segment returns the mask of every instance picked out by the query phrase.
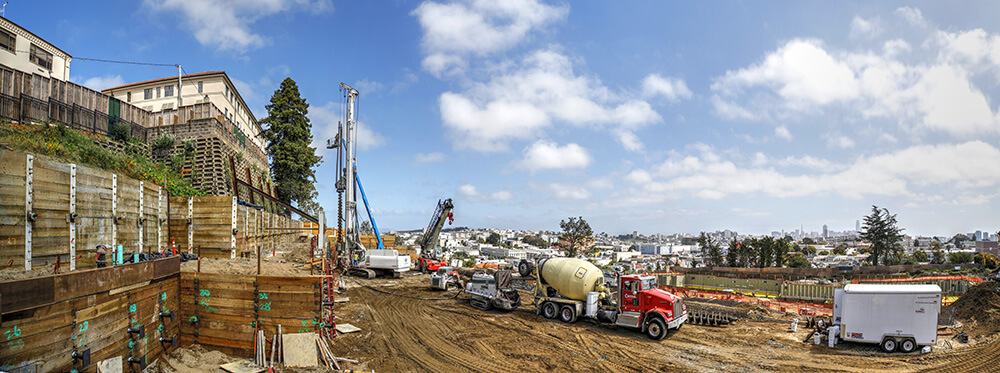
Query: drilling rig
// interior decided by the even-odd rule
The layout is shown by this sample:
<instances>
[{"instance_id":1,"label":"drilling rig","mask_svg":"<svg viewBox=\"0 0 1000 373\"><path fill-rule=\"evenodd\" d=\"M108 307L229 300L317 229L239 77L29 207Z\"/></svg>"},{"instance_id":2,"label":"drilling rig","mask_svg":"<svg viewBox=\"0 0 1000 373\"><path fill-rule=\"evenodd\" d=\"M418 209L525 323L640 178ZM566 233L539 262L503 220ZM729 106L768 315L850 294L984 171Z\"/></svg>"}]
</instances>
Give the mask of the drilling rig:
<instances>
[{"instance_id":1,"label":"drilling rig","mask_svg":"<svg viewBox=\"0 0 1000 373\"><path fill-rule=\"evenodd\" d=\"M362 277L373 278L377 275L389 275L393 277L400 277L401 273L410 270L410 256L401 255L395 250L385 250L378 227L373 216L358 173L355 149L357 138L357 124L355 120L356 100L360 92L344 83L340 83L341 90L346 94L345 121L339 123L337 136L327 141L327 149L337 149L337 164L338 176L335 186L338 193L338 232L337 239L338 265L344 269L345 273ZM359 192L364 204L377 241L377 248L373 249L366 248L360 241L360 228L357 204Z\"/></svg>"}]
</instances>

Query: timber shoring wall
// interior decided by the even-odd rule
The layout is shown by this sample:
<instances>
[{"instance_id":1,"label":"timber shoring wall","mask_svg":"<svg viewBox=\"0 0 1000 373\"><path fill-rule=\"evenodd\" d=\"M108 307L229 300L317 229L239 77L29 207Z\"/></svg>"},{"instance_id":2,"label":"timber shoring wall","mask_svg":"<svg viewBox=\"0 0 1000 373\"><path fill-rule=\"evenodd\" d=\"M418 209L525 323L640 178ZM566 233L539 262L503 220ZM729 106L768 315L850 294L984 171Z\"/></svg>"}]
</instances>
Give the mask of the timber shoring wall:
<instances>
[{"instance_id":1,"label":"timber shoring wall","mask_svg":"<svg viewBox=\"0 0 1000 373\"><path fill-rule=\"evenodd\" d=\"M53 267L59 262L59 272L77 269L96 268L97 247L101 245L113 248L120 244L125 252L146 252L168 250L174 242L178 250L198 252L207 257L225 257L254 254L257 248L268 250L292 241L305 232L292 229L301 227L303 223L284 216L238 204L232 196L206 197L168 197L166 190L151 182L142 182L123 175L81 165L66 164L19 152L0 150L0 268L24 268ZM35 213L34 220L29 219L29 212ZM29 192L31 197L30 208L27 203ZM72 210L77 215L71 220Z\"/></svg>"},{"instance_id":2,"label":"timber shoring wall","mask_svg":"<svg viewBox=\"0 0 1000 373\"><path fill-rule=\"evenodd\" d=\"M98 362L109 358L122 357L124 371L131 371L127 357L141 359L143 367L173 348L177 344L161 343L159 337L173 338L176 343L179 332L179 280L180 262L178 256L151 261L22 280L0 282L0 343L0 366L41 372L74 370L94 372ZM90 354L90 365L84 366L81 361L74 361L71 356L73 351ZM142 336L126 332L129 327L143 328ZM160 312L175 312L173 317L161 317Z\"/></svg>"},{"instance_id":3,"label":"timber shoring wall","mask_svg":"<svg viewBox=\"0 0 1000 373\"><path fill-rule=\"evenodd\" d=\"M321 290L322 276L297 277L243 276L219 274L182 272L181 277L181 347L197 343L233 356L249 357L252 353L255 331L259 326L270 340L276 333L278 324L282 325L282 333L314 332L319 330L322 312Z\"/></svg>"},{"instance_id":4,"label":"timber shoring wall","mask_svg":"<svg viewBox=\"0 0 1000 373\"><path fill-rule=\"evenodd\" d=\"M189 251L210 258L253 256L258 248L267 251L295 240L301 235L308 234L307 230L294 228L302 228L302 222L277 214L239 204L235 198L230 196L210 196L206 197L170 197L170 209L169 220L172 243L180 250Z\"/></svg>"}]
</instances>

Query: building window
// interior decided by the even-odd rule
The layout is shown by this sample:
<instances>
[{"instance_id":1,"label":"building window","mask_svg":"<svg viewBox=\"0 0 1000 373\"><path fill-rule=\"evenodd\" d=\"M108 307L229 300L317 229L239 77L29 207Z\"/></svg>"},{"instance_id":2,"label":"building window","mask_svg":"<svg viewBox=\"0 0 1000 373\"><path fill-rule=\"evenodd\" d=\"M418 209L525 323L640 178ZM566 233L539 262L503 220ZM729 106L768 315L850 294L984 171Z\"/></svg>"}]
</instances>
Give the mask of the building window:
<instances>
[{"instance_id":1,"label":"building window","mask_svg":"<svg viewBox=\"0 0 1000 373\"><path fill-rule=\"evenodd\" d=\"M144 94L144 100L148 100L153 98L153 92L152 88L147 88L143 90Z\"/></svg>"},{"instance_id":2,"label":"building window","mask_svg":"<svg viewBox=\"0 0 1000 373\"><path fill-rule=\"evenodd\" d=\"M225 108L224 111L224 117L228 117L229 116L228 109L229 108Z\"/></svg>"},{"instance_id":3,"label":"building window","mask_svg":"<svg viewBox=\"0 0 1000 373\"><path fill-rule=\"evenodd\" d=\"M173 95L174 87L171 85L170 85L162 87L164 88L164 97L172 97Z\"/></svg>"},{"instance_id":4,"label":"building window","mask_svg":"<svg viewBox=\"0 0 1000 373\"><path fill-rule=\"evenodd\" d=\"M161 97L161 93L162 91L161 87L157 87L156 90L156 98L160 98Z\"/></svg>"},{"instance_id":5,"label":"building window","mask_svg":"<svg viewBox=\"0 0 1000 373\"><path fill-rule=\"evenodd\" d=\"M197 91L199 94L203 93L203 82L199 81L197 84Z\"/></svg>"},{"instance_id":6,"label":"building window","mask_svg":"<svg viewBox=\"0 0 1000 373\"><path fill-rule=\"evenodd\" d=\"M7 50L12 53L16 53L16 35L6 30L0 30L0 44L0 48Z\"/></svg>"},{"instance_id":7,"label":"building window","mask_svg":"<svg viewBox=\"0 0 1000 373\"><path fill-rule=\"evenodd\" d=\"M132 98L131 92L127 92L126 94L127 100L127 102L131 102L131 96Z\"/></svg>"},{"instance_id":8,"label":"building window","mask_svg":"<svg viewBox=\"0 0 1000 373\"><path fill-rule=\"evenodd\" d=\"M47 69L51 70L52 66L52 54L32 44L31 46L29 60L34 63L38 65Z\"/></svg>"},{"instance_id":9,"label":"building window","mask_svg":"<svg viewBox=\"0 0 1000 373\"><path fill-rule=\"evenodd\" d=\"M230 93L230 91L228 86L226 86L225 89L225 96L228 100Z\"/></svg>"}]
</instances>

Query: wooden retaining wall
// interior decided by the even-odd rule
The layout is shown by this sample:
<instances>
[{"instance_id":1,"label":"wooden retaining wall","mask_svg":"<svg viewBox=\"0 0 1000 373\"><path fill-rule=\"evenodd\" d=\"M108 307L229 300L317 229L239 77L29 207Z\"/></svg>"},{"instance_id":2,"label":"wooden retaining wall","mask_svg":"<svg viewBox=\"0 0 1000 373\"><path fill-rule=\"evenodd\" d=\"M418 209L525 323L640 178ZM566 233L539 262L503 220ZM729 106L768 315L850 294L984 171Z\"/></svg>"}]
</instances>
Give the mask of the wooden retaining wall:
<instances>
[{"instance_id":1,"label":"wooden retaining wall","mask_svg":"<svg viewBox=\"0 0 1000 373\"><path fill-rule=\"evenodd\" d=\"M183 272L181 276L180 286L181 302L181 346L198 343L210 349L222 351L232 356L248 357L252 355L254 334L257 327L262 328L269 339L275 336L279 323L285 333L310 332L319 330L321 321L321 276L297 277L242 276L218 274Z\"/></svg>"},{"instance_id":2,"label":"wooden retaining wall","mask_svg":"<svg viewBox=\"0 0 1000 373\"><path fill-rule=\"evenodd\" d=\"M67 371L95 372L97 363L105 359L120 358L123 362L123 372L133 371L126 359L132 356L141 362L131 367L137 371L177 345L160 342L160 337L177 339L179 332L179 257L145 262L0 283L0 370L7 371L16 368L31 372ZM74 351L89 358L89 365L71 357ZM139 328L141 333L131 334L126 331L128 327ZM174 312L172 317L161 317L161 312Z\"/></svg>"},{"instance_id":3,"label":"wooden retaining wall","mask_svg":"<svg viewBox=\"0 0 1000 373\"><path fill-rule=\"evenodd\" d=\"M41 266L54 266L58 262L60 271L95 268L96 250L98 245L113 247L120 244L126 252L157 251L166 244L163 220L166 216L166 192L156 184L141 181L90 167L56 162L19 152L0 150L0 260L3 267L21 267L27 270Z\"/></svg>"},{"instance_id":4,"label":"wooden retaining wall","mask_svg":"<svg viewBox=\"0 0 1000 373\"><path fill-rule=\"evenodd\" d=\"M294 228L302 228L302 222L280 215L239 204L235 198L230 196L210 196L208 197L170 197L170 212L169 216L170 234L177 248L211 258L228 257L254 256L258 247L267 250L291 242L308 231Z\"/></svg>"},{"instance_id":5,"label":"wooden retaining wall","mask_svg":"<svg viewBox=\"0 0 1000 373\"><path fill-rule=\"evenodd\" d=\"M200 249L205 257L228 257L239 254L250 255L259 247L266 250L293 240L303 233L290 228L301 227L302 223L287 217L241 205L232 197L168 197L166 190L153 183L136 180L124 175L85 166L62 163L19 152L0 150L0 268L54 268L59 263L59 272L96 267L97 246L113 248L120 244L125 252L146 252L168 250L173 242L179 250Z\"/></svg>"}]
</instances>

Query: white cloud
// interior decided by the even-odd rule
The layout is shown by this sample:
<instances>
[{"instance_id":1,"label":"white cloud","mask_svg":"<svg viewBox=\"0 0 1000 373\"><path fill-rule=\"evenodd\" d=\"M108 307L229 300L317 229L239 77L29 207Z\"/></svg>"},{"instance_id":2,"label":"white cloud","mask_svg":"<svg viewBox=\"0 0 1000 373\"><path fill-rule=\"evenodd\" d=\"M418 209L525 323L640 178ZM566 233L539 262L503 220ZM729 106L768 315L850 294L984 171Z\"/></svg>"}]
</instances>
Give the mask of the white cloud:
<instances>
[{"instance_id":1,"label":"white cloud","mask_svg":"<svg viewBox=\"0 0 1000 373\"><path fill-rule=\"evenodd\" d=\"M361 93L370 94L380 91L384 88L383 84L377 81L370 80L366 78L356 82L351 86Z\"/></svg>"},{"instance_id":2,"label":"white cloud","mask_svg":"<svg viewBox=\"0 0 1000 373\"><path fill-rule=\"evenodd\" d=\"M590 155L584 148L577 144L573 143L562 146L547 140L539 140L524 150L524 159L520 163L520 167L534 172L539 170L556 169L586 168L593 161Z\"/></svg>"},{"instance_id":3,"label":"white cloud","mask_svg":"<svg viewBox=\"0 0 1000 373\"><path fill-rule=\"evenodd\" d=\"M850 37L855 38L872 38L880 34L883 30L880 17L876 16L868 20L856 15L853 19L850 26Z\"/></svg>"},{"instance_id":4,"label":"white cloud","mask_svg":"<svg viewBox=\"0 0 1000 373\"><path fill-rule=\"evenodd\" d=\"M394 84L390 92L394 94L401 92L405 90L411 86L419 81L419 77L414 73L408 69L404 69L404 78Z\"/></svg>"},{"instance_id":5,"label":"white cloud","mask_svg":"<svg viewBox=\"0 0 1000 373\"><path fill-rule=\"evenodd\" d=\"M726 95L737 95L746 88L760 85L773 89L784 101L789 108L796 108L809 104L823 105L838 101L848 100L858 96L860 88L854 73L846 63L837 60L823 49L816 40L795 39L767 56L763 62L735 71L727 71L724 77L717 78L711 88Z\"/></svg>"},{"instance_id":6,"label":"white cloud","mask_svg":"<svg viewBox=\"0 0 1000 373\"><path fill-rule=\"evenodd\" d=\"M794 138L790 131L788 130L786 126L780 126L775 128L775 136L778 136L777 137L788 141L792 141Z\"/></svg>"},{"instance_id":7,"label":"white cloud","mask_svg":"<svg viewBox=\"0 0 1000 373\"><path fill-rule=\"evenodd\" d=\"M956 197L994 192L1000 185L1000 150L980 140L957 144L915 146L895 152L867 157L859 157L851 165L836 165L824 160L808 157L783 159L777 164L801 166L821 172L791 174L757 166L743 167L716 154L712 148L702 144L692 145L689 150L692 154L673 154L671 158L649 171L635 170L627 177L638 189L629 193L641 193L662 199L667 197L679 199L689 198L718 199L733 195L762 194L781 198L835 194L847 198L856 199L868 196L899 196L915 198L926 194L925 189L947 186Z\"/></svg>"},{"instance_id":8,"label":"white cloud","mask_svg":"<svg viewBox=\"0 0 1000 373\"><path fill-rule=\"evenodd\" d=\"M427 56L423 63L424 68L436 76L445 75L463 69L468 55L483 56L507 50L527 38L531 31L541 29L558 20L565 18L569 10L568 6L550 6L534 0L493 1L487 0L468 0L443 3L425 1L410 14L416 16L424 32L422 46Z\"/></svg>"},{"instance_id":9,"label":"white cloud","mask_svg":"<svg viewBox=\"0 0 1000 373\"><path fill-rule=\"evenodd\" d=\"M252 25L261 18L286 11L307 10L313 13L332 11L333 7L331 0L255 0L241 1L219 0L144 0L144 4L154 12L180 12L197 40L201 45L214 48L219 51L230 51L241 52L262 47L269 41L263 36L253 32Z\"/></svg>"},{"instance_id":10,"label":"white cloud","mask_svg":"<svg viewBox=\"0 0 1000 373\"><path fill-rule=\"evenodd\" d=\"M657 74L653 73L646 76L642 81L643 95L649 97L660 95L671 101L677 101L682 98L686 99L691 97L692 93L685 83L682 79L669 77L664 78Z\"/></svg>"},{"instance_id":11,"label":"white cloud","mask_svg":"<svg viewBox=\"0 0 1000 373\"><path fill-rule=\"evenodd\" d=\"M100 91L104 89L122 85L126 83L125 82L121 75L114 74L116 75L106 75L104 76L87 78L87 79L83 81L82 85L91 89L98 91Z\"/></svg>"},{"instance_id":12,"label":"white cloud","mask_svg":"<svg viewBox=\"0 0 1000 373\"><path fill-rule=\"evenodd\" d=\"M639 139L633 132L622 130L618 135L618 139L625 149L629 151L638 152L642 151L644 147L643 143Z\"/></svg>"},{"instance_id":13,"label":"white cloud","mask_svg":"<svg viewBox=\"0 0 1000 373\"><path fill-rule=\"evenodd\" d=\"M907 21L912 25L920 27L924 27L929 26L927 22L924 18L921 11L918 9L904 6L896 9L895 13Z\"/></svg>"},{"instance_id":14,"label":"white cloud","mask_svg":"<svg viewBox=\"0 0 1000 373\"><path fill-rule=\"evenodd\" d=\"M428 154L421 153L417 153L414 158L415 162L423 164L426 163L430 163L439 162L444 160L444 154L439 152L426 153Z\"/></svg>"},{"instance_id":15,"label":"white cloud","mask_svg":"<svg viewBox=\"0 0 1000 373\"><path fill-rule=\"evenodd\" d=\"M1000 34L991 35L981 30L953 33L937 31L924 44L925 48L937 49L937 59L907 64L896 59L910 49L908 42L897 39L885 41L881 55L868 51L832 53L823 48L819 41L795 39L765 56L764 61L738 70L729 71L714 81L712 102L716 112L721 118L756 121L779 120L792 116L817 115L827 110L844 109L838 114L863 118L882 118L895 120L902 129L941 132L963 139L1000 132L1000 115L991 108L989 98L973 83L976 72L993 72L1000 80ZM853 146L853 142L831 137L831 145L844 148ZM776 135L783 138L785 130L780 127L775 130Z\"/></svg>"},{"instance_id":16,"label":"white cloud","mask_svg":"<svg viewBox=\"0 0 1000 373\"><path fill-rule=\"evenodd\" d=\"M546 185L546 187L553 195L556 199L565 200L585 200L590 198L591 194L586 188L579 186L555 183Z\"/></svg>"},{"instance_id":17,"label":"white cloud","mask_svg":"<svg viewBox=\"0 0 1000 373\"><path fill-rule=\"evenodd\" d=\"M831 147L839 148L844 149L849 149L854 147L855 143L851 138L844 136L829 136L825 139L827 139L827 145Z\"/></svg>"},{"instance_id":18,"label":"white cloud","mask_svg":"<svg viewBox=\"0 0 1000 373\"><path fill-rule=\"evenodd\" d=\"M503 67L487 83L474 83L465 93L445 92L439 98L442 121L454 138L456 147L486 152L508 150L507 141L516 139L521 140L536 137L555 123L565 123L570 125L600 127L607 124L617 125L625 129L633 129L663 120L646 101L627 100L621 95L612 93L596 79L576 75L569 58L553 50L539 50L528 55L519 63Z\"/></svg>"},{"instance_id":19,"label":"white cloud","mask_svg":"<svg viewBox=\"0 0 1000 373\"><path fill-rule=\"evenodd\" d=\"M497 201L502 202L511 200L513 197L511 193L507 191L499 191L492 193L482 193L473 185L469 184L465 184L459 187L458 192L459 195L473 202L488 202Z\"/></svg>"},{"instance_id":20,"label":"white cloud","mask_svg":"<svg viewBox=\"0 0 1000 373\"><path fill-rule=\"evenodd\" d=\"M311 105L308 115L312 126L313 140L310 146L316 147L320 153L327 152L326 143L328 139L333 139L338 133L339 122L344 119L344 115L341 109L341 103L333 102L329 102L321 106ZM357 150L370 150L386 144L387 140L383 135L369 128L367 124L359 121L357 127Z\"/></svg>"},{"instance_id":21,"label":"white cloud","mask_svg":"<svg viewBox=\"0 0 1000 373\"><path fill-rule=\"evenodd\" d=\"M811 156L795 157L790 156L776 162L776 163L782 166L800 167L822 171L830 171L839 169L843 167L828 160L816 158Z\"/></svg>"}]
</instances>

